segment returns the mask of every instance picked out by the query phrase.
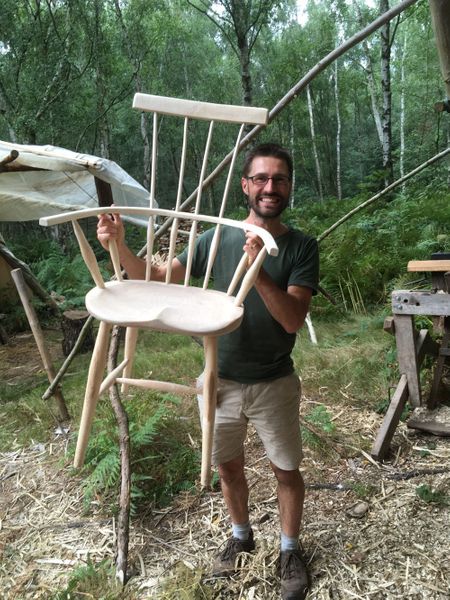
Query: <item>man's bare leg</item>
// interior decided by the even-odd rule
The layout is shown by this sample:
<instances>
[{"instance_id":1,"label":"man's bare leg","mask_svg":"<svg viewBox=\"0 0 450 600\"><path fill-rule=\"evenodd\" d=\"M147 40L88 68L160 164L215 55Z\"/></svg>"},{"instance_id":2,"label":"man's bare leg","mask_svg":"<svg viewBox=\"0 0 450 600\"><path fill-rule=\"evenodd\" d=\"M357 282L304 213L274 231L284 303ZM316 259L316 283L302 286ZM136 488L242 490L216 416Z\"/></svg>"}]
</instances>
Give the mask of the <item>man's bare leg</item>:
<instances>
[{"instance_id":1,"label":"man's bare leg","mask_svg":"<svg viewBox=\"0 0 450 600\"><path fill-rule=\"evenodd\" d=\"M287 471L282 470L271 464L278 482L278 495L281 529L280 577L281 581L281 596L283 600L305 600L309 587L309 577L304 559L298 547L298 537L302 520L305 489L303 478L299 470Z\"/></svg>"},{"instance_id":2,"label":"man's bare leg","mask_svg":"<svg viewBox=\"0 0 450 600\"><path fill-rule=\"evenodd\" d=\"M281 530L287 537L298 537L302 520L305 489L303 478L299 470L288 471L280 469L271 463L272 468L277 479L278 484L277 491L280 515Z\"/></svg>"},{"instance_id":3,"label":"man's bare leg","mask_svg":"<svg viewBox=\"0 0 450 600\"><path fill-rule=\"evenodd\" d=\"M231 518L232 522L236 524L242 524L247 523L249 519L248 504L249 491L244 472L244 454L223 464L218 466L219 476L220 476L222 493Z\"/></svg>"},{"instance_id":4,"label":"man's bare leg","mask_svg":"<svg viewBox=\"0 0 450 600\"><path fill-rule=\"evenodd\" d=\"M244 471L244 458L243 454L237 458L218 466L221 483L222 493L232 521L233 533L216 559L213 566L213 574L217 576L227 576L233 574L236 569L239 553L253 551L255 546L249 521L248 500L249 493Z\"/></svg>"}]
</instances>

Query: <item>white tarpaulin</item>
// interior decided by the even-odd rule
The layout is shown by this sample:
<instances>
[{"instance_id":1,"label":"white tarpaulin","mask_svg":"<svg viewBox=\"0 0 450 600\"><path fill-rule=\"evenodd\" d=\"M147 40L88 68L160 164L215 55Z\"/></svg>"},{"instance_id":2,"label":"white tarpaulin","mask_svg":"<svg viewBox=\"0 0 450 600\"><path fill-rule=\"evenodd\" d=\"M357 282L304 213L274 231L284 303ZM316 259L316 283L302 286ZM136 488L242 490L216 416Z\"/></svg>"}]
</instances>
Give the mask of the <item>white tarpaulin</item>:
<instances>
[{"instance_id":1,"label":"white tarpaulin","mask_svg":"<svg viewBox=\"0 0 450 600\"><path fill-rule=\"evenodd\" d=\"M0 221L26 221L33 220L67 211L98 206L95 177L110 184L114 203L121 206L148 206L149 198L147 190L136 181L114 162L94 156L76 153L65 149L48 145L44 146L22 145L0 141L0 163L15 149L19 156L7 165L11 170L4 170L0 166ZM45 170L12 170L13 166L18 167L29 167Z\"/></svg>"}]
</instances>

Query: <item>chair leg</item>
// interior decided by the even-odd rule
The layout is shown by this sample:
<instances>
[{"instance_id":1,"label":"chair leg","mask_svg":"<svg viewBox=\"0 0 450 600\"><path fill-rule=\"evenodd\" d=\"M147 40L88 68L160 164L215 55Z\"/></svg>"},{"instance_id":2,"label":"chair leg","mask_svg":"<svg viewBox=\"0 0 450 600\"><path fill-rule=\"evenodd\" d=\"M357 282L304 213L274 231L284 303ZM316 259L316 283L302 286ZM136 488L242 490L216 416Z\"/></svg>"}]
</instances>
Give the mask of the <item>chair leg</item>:
<instances>
[{"instance_id":1,"label":"chair leg","mask_svg":"<svg viewBox=\"0 0 450 600\"><path fill-rule=\"evenodd\" d=\"M204 337L205 365L203 391L202 439L201 486L204 488L209 487L211 478L211 458L215 416L217 397L217 337Z\"/></svg>"},{"instance_id":2,"label":"chair leg","mask_svg":"<svg viewBox=\"0 0 450 600\"><path fill-rule=\"evenodd\" d=\"M84 402L80 424L74 463L75 468L79 468L83 465L94 414L99 395L100 386L104 376L104 372L106 364L109 338L112 325L101 321L99 328L93 352L89 369Z\"/></svg>"},{"instance_id":3,"label":"chair leg","mask_svg":"<svg viewBox=\"0 0 450 600\"><path fill-rule=\"evenodd\" d=\"M128 363L125 368L122 376L125 378L129 378L131 377L134 358L137 341L138 333L138 328L132 327L127 327L125 336L124 359L128 359ZM123 383L121 387L121 393L124 395L128 393L128 384Z\"/></svg>"}]
</instances>

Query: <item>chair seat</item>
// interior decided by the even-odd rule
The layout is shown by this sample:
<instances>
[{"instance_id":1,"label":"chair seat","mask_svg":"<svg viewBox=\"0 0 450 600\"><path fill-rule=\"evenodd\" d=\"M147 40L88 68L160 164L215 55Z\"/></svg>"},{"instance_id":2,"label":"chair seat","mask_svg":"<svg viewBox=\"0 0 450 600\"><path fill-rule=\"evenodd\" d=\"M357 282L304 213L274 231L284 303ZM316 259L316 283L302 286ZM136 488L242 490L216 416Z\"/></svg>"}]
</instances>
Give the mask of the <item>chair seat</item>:
<instances>
[{"instance_id":1,"label":"chair seat","mask_svg":"<svg viewBox=\"0 0 450 600\"><path fill-rule=\"evenodd\" d=\"M94 287L86 296L86 307L90 314L101 321L124 326L148 328L191 335L220 335L233 330L239 326L243 316L243 307L234 305L234 297L218 291L152 281L128 280L123 282L114 281L105 283L105 288Z\"/></svg>"}]
</instances>

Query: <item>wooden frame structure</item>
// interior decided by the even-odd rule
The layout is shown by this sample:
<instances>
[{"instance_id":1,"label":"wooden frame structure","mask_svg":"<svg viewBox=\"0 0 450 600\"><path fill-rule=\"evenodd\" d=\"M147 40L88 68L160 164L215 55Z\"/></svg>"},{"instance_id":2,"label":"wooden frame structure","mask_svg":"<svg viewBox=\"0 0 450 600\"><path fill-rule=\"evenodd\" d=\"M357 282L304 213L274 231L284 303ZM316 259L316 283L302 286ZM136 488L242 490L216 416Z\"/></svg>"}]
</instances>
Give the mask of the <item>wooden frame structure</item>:
<instances>
[{"instance_id":1,"label":"wooden frame structure","mask_svg":"<svg viewBox=\"0 0 450 600\"><path fill-rule=\"evenodd\" d=\"M439 404L440 384L445 363L450 354L450 260L431 260L427 261L409 261L408 272L431 272L433 291L407 291L401 290L392 292L392 316L385 321L385 331L395 334L399 369L401 376L371 451L372 456L378 460L385 458L388 452L391 441L405 405L408 400L414 409L424 404L420 381L420 367L426 354L436 357L432 388L426 403L428 408L433 409ZM427 329L417 331L414 325L415 315L426 315L438 318L443 322L443 337L440 345L431 338Z\"/></svg>"}]
</instances>

